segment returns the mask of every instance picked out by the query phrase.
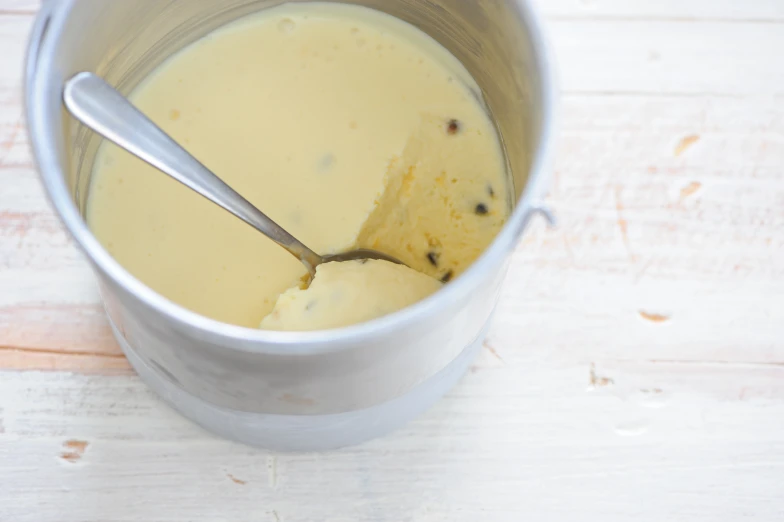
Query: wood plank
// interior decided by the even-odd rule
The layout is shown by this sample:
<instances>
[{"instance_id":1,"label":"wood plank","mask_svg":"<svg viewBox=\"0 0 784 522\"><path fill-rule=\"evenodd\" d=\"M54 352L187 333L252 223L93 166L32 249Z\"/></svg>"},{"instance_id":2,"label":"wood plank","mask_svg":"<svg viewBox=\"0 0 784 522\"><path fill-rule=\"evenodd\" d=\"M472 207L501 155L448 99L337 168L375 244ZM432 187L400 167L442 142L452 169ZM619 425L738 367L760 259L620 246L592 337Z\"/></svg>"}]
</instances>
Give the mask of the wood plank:
<instances>
[{"instance_id":1,"label":"wood plank","mask_svg":"<svg viewBox=\"0 0 784 522\"><path fill-rule=\"evenodd\" d=\"M747 95L784 96L784 70L778 59L779 50L784 48L784 32L779 24L704 22L698 26L685 22L634 20L554 20L549 25L564 92L593 93L644 93L652 95L675 93L694 95ZM729 56L733 66L728 66Z\"/></svg>"},{"instance_id":2,"label":"wood plank","mask_svg":"<svg viewBox=\"0 0 784 522\"><path fill-rule=\"evenodd\" d=\"M594 368L584 365L529 364L525 353L509 353L503 364L485 351L477 370L468 375L454 392L424 416L385 439L325 455L272 454L216 439L168 411L135 377L94 377L54 373L5 373L0 376L0 404L4 433L0 433L0 458L11 481L0 489L0 519L21 522L59 521L67 511L69 520L261 520L294 522L318 520L373 521L452 521L586 520L659 522L687 517L692 521L739 520L747 516L769 521L781 519L780 478L784 472L781 380L784 367L662 367L650 364Z\"/></svg>"},{"instance_id":3,"label":"wood plank","mask_svg":"<svg viewBox=\"0 0 784 522\"><path fill-rule=\"evenodd\" d=\"M0 15L20 15L22 16L35 14L39 9L41 4L41 0L0 0Z\"/></svg>"},{"instance_id":4,"label":"wood plank","mask_svg":"<svg viewBox=\"0 0 784 522\"><path fill-rule=\"evenodd\" d=\"M692 22L719 20L733 22L778 23L784 22L784 4L778 0L633 0L539 0L535 2L541 11L549 20L558 19L601 19L608 18L615 19L676 20Z\"/></svg>"}]
</instances>

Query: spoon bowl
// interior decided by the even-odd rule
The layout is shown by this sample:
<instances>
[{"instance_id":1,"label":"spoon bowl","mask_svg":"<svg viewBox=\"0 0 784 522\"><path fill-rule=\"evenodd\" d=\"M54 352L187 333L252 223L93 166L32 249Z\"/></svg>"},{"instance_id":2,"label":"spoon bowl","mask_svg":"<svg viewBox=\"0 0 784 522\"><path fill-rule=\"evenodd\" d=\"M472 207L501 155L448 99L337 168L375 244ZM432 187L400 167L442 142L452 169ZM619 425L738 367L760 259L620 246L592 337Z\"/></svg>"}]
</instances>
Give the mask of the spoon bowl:
<instances>
[{"instance_id":1,"label":"spoon bowl","mask_svg":"<svg viewBox=\"0 0 784 522\"><path fill-rule=\"evenodd\" d=\"M404 265L400 260L378 251L362 248L342 253L323 256L313 251L270 218L219 178L141 112L125 97L97 75L86 71L75 75L64 84L63 99L65 106L74 117L90 129L156 168L242 220L278 244L300 260L313 278L318 265L323 263L365 259L378 259Z\"/></svg>"},{"instance_id":2,"label":"spoon bowl","mask_svg":"<svg viewBox=\"0 0 784 522\"><path fill-rule=\"evenodd\" d=\"M403 262L392 256L386 254L382 252L370 249L361 248L331 255L322 256L322 263L331 262L338 262L355 260L370 259L383 260L398 264L404 264Z\"/></svg>"}]
</instances>

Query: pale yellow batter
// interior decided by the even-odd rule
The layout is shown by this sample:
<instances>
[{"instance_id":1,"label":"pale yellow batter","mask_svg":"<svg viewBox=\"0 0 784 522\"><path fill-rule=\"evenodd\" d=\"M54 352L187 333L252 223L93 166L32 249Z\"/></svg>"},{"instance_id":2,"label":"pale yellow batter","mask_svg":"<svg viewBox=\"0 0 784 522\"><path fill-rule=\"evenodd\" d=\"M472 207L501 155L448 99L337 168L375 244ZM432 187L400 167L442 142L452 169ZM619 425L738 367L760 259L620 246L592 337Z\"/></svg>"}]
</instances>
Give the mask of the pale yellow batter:
<instances>
[{"instance_id":1,"label":"pale yellow batter","mask_svg":"<svg viewBox=\"0 0 784 522\"><path fill-rule=\"evenodd\" d=\"M183 50L157 69L130 96L137 106L229 184L318 253L334 253L360 245L379 249L401 258L413 268L444 281L457 276L479 255L500 229L509 212L504 158L495 130L478 99L476 85L458 61L427 35L390 16L355 6L315 3L278 6L224 27ZM257 327L286 289L297 286L306 270L293 256L226 212L111 144L102 144L96 159L88 209L88 223L107 250L136 277L169 299L199 313L229 323Z\"/></svg>"}]
</instances>

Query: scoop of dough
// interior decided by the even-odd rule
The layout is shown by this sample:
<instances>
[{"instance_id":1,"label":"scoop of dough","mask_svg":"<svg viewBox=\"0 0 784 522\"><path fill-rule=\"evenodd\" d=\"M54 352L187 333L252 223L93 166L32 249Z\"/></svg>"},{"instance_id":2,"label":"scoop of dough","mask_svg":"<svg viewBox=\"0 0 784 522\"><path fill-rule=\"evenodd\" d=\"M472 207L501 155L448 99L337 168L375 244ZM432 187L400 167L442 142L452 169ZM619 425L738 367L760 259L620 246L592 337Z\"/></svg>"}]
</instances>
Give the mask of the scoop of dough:
<instances>
[{"instance_id":1,"label":"scoop of dough","mask_svg":"<svg viewBox=\"0 0 784 522\"><path fill-rule=\"evenodd\" d=\"M418 301L438 290L442 285L439 281L405 266L381 260L360 260L326 263L318 266L315 277L307 290L296 287L289 289L279 296L272 312L263 318L260 325L261 329L298 331L336 328L362 322L394 312Z\"/></svg>"}]
</instances>

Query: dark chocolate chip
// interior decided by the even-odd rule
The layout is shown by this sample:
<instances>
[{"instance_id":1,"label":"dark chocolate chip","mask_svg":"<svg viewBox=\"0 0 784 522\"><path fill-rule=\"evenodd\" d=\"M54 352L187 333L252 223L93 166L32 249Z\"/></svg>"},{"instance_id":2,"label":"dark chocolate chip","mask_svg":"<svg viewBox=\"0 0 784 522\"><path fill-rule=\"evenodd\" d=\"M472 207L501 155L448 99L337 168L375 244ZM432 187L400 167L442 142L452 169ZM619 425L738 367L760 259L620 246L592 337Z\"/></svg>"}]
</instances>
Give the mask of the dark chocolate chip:
<instances>
[{"instance_id":1,"label":"dark chocolate chip","mask_svg":"<svg viewBox=\"0 0 784 522\"><path fill-rule=\"evenodd\" d=\"M441 278L441 282L446 283L450 281L452 279L453 275L453 270L449 269Z\"/></svg>"},{"instance_id":2,"label":"dark chocolate chip","mask_svg":"<svg viewBox=\"0 0 784 522\"><path fill-rule=\"evenodd\" d=\"M454 135L458 133L460 129L460 123L457 119L452 119L448 121L446 129L448 135Z\"/></svg>"},{"instance_id":3,"label":"dark chocolate chip","mask_svg":"<svg viewBox=\"0 0 784 522\"><path fill-rule=\"evenodd\" d=\"M438 266L438 261L440 254L439 254L435 252L430 252L427 254L427 258L432 265L434 266Z\"/></svg>"},{"instance_id":4,"label":"dark chocolate chip","mask_svg":"<svg viewBox=\"0 0 784 522\"><path fill-rule=\"evenodd\" d=\"M480 203L476 205L475 209L475 213L478 215L484 215L488 214L489 210L487 206L483 203Z\"/></svg>"}]
</instances>

